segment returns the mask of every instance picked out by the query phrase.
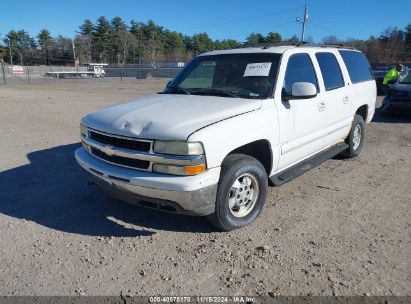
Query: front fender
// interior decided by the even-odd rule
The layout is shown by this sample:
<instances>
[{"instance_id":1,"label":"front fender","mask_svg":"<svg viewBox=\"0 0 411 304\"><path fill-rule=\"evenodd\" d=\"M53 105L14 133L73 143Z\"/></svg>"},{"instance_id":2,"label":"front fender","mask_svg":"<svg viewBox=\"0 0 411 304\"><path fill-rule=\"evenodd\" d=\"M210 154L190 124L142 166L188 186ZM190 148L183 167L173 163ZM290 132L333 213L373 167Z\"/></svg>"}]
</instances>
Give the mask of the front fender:
<instances>
[{"instance_id":1,"label":"front fender","mask_svg":"<svg viewBox=\"0 0 411 304\"><path fill-rule=\"evenodd\" d=\"M207 168L220 167L224 159L229 153L238 148L249 143L260 140L266 140L271 144L272 158L272 172L275 172L278 163L279 151L278 143L279 141L279 129L277 112L275 106L273 99L264 101L260 109L230 118L219 122L197 131L190 135L188 141L199 141L203 143L207 161Z\"/></svg>"}]
</instances>

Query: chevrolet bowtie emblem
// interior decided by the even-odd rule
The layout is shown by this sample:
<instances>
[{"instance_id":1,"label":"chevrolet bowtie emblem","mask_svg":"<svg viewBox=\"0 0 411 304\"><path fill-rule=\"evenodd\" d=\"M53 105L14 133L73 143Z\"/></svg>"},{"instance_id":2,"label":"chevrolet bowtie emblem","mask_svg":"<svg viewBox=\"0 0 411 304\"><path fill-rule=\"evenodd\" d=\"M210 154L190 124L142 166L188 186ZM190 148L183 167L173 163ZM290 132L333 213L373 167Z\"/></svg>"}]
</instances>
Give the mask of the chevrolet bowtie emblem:
<instances>
[{"instance_id":1,"label":"chevrolet bowtie emblem","mask_svg":"<svg viewBox=\"0 0 411 304\"><path fill-rule=\"evenodd\" d=\"M113 147L106 145L104 146L103 146L100 150L107 155L112 156L115 154L115 149L114 151Z\"/></svg>"}]
</instances>

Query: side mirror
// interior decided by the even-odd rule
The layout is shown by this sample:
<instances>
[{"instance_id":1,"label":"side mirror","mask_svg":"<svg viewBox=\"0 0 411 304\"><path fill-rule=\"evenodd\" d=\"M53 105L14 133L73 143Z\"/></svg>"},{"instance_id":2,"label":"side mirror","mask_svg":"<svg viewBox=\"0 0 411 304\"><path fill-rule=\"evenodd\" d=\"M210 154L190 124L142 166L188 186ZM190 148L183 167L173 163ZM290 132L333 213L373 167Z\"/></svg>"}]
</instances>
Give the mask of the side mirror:
<instances>
[{"instance_id":1,"label":"side mirror","mask_svg":"<svg viewBox=\"0 0 411 304\"><path fill-rule=\"evenodd\" d=\"M285 100L300 99L307 99L315 97L317 94L317 89L315 85L309 82L296 82L292 84L291 93L291 95L287 94L283 96L284 101Z\"/></svg>"}]
</instances>

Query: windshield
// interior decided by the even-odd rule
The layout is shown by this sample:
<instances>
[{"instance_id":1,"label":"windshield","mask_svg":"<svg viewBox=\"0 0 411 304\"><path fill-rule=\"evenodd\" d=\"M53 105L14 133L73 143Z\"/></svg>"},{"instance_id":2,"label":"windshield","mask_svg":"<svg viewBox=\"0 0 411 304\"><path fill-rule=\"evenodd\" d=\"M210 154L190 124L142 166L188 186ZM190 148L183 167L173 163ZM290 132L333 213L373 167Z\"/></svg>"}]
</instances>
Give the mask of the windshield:
<instances>
[{"instance_id":1,"label":"windshield","mask_svg":"<svg viewBox=\"0 0 411 304\"><path fill-rule=\"evenodd\" d=\"M266 53L243 53L239 54L230 54L203 56L199 56L193 59L166 88L163 93L168 94L210 95L228 97L255 98L262 99L267 98L272 95L280 54Z\"/></svg>"}]
</instances>

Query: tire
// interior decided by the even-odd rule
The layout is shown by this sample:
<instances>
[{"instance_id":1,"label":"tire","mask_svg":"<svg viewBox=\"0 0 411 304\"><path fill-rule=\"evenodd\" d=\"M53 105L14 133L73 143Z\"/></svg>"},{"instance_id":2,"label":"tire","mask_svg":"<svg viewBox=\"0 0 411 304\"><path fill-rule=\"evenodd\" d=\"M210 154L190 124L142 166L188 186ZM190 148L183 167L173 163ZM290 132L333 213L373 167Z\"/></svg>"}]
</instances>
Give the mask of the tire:
<instances>
[{"instance_id":1,"label":"tire","mask_svg":"<svg viewBox=\"0 0 411 304\"><path fill-rule=\"evenodd\" d=\"M264 206L267 194L268 183L268 179L266 171L262 164L256 159L247 155L237 154L233 154L226 157L222 165L216 200L216 209L214 213L206 217L209 222L220 229L228 231L240 228L250 224L259 216Z\"/></svg>"},{"instance_id":2,"label":"tire","mask_svg":"<svg viewBox=\"0 0 411 304\"><path fill-rule=\"evenodd\" d=\"M340 155L346 158L351 158L355 157L359 155L362 149L364 143L365 135L365 124L363 118L359 115L355 115L354 118L350 132L347 138L346 137L346 142L349 146L349 148L343 152Z\"/></svg>"}]
</instances>

